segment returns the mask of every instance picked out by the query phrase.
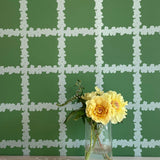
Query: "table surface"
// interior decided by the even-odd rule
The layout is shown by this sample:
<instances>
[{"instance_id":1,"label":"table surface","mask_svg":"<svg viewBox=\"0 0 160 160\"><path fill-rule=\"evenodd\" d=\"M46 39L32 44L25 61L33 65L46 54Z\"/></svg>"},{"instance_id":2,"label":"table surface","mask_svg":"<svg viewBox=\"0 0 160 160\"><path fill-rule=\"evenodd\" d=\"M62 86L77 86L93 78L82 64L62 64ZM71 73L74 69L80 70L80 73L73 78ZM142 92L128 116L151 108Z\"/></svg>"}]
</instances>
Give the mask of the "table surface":
<instances>
[{"instance_id":1,"label":"table surface","mask_svg":"<svg viewBox=\"0 0 160 160\"><path fill-rule=\"evenodd\" d=\"M0 156L0 160L84 160L84 157L77 157L73 156L69 157L62 156L58 157L54 156ZM160 157L113 157L113 160L160 160Z\"/></svg>"}]
</instances>

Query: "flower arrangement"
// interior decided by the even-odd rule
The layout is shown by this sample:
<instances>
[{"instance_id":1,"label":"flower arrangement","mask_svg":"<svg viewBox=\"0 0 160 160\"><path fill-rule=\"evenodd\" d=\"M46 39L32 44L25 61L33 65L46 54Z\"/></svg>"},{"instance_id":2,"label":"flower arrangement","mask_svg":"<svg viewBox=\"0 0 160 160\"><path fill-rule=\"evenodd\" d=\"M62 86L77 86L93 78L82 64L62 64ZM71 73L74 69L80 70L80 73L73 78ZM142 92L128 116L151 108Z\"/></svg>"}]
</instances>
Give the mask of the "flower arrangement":
<instances>
[{"instance_id":1,"label":"flower arrangement","mask_svg":"<svg viewBox=\"0 0 160 160\"><path fill-rule=\"evenodd\" d=\"M118 94L114 91L110 91L106 92L100 90L96 85L95 90L95 91L88 93L83 93L84 88L81 85L81 81L79 80L75 83L78 88L75 94L71 99L67 100L64 104L58 106L63 106L70 102L74 101L82 103L82 107L78 109L71 112L67 117L65 121L65 124L71 117L75 120L81 118L85 121L86 120L90 126L91 127L90 136L90 143L88 148L85 154L85 160L88 160L91 154L95 147L97 140L102 149L103 149L102 145L100 141L99 137L102 131L103 126L106 126L110 121L113 125L114 124L121 122L125 117L126 119L127 111L125 107L126 106L128 102L124 100L122 95ZM104 159L111 160L110 156L106 153L104 155Z\"/></svg>"}]
</instances>

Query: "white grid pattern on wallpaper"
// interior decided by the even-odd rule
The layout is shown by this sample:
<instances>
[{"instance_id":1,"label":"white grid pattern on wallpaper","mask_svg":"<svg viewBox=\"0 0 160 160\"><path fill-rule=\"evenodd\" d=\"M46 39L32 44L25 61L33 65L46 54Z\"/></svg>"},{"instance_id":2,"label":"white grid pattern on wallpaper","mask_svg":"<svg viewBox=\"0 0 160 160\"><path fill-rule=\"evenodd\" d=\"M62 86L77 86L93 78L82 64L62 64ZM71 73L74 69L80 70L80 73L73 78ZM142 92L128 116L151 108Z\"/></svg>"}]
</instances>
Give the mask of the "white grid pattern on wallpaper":
<instances>
[{"instance_id":1,"label":"white grid pattern on wallpaper","mask_svg":"<svg viewBox=\"0 0 160 160\"><path fill-rule=\"evenodd\" d=\"M140 39L141 39L140 33L142 35L152 35L156 33L160 33L160 26L152 26L148 27L144 26L140 27L141 24L140 19L141 14L139 9L141 8L140 0L133 0L133 27L113 27L110 29L106 27L102 29L103 24L102 19L102 11L103 6L102 4L103 0L95 0L95 28L78 28L70 29L68 26L66 30L64 30L65 24L64 20L65 16L64 12L65 8L65 0L57 0L58 8L58 29L55 28L51 29L36 29L30 28L27 30L28 25L27 22L27 0L20 0L20 29L4 29L0 28L0 37L9 36L7 37L16 36L21 36L21 66L13 67L6 67L0 66L0 74L2 75L6 73L13 74L13 73L20 74L21 72L22 86L22 104L0 104L0 112L4 112L6 110L12 111L16 110L18 111L22 110L22 119L23 131L22 140L2 140L0 143L0 148L6 148L7 146L14 147L23 147L23 155L30 155L30 148L40 148L44 146L51 147L60 147L60 155L66 155L67 149L73 147L77 148L84 144L84 140L80 140L78 139L74 141L70 139L66 141L67 137L66 132L67 128L63 122L66 116L65 110L73 110L74 104L59 109L59 121L60 126L59 131L59 137L60 141L56 140L55 141L49 140L41 140L36 141L33 139L29 141L30 136L29 133L29 111L42 111L42 109L51 110L57 110L58 108L56 104L46 103L41 103L28 105L29 99L29 88L28 90L29 82L29 74L55 73L59 72L59 102L63 103L66 99L65 95L66 91L65 86L66 82L65 80L66 76L65 73L79 73L81 70L83 73L90 72L96 72L96 80L95 85L99 86L102 90L103 80L103 73L116 73L117 71L124 72L134 72L133 76L134 78L133 84L134 88L134 96L133 103L129 102L128 109L134 109L134 135L133 139L127 140L123 139L119 140L113 139L113 147L115 148L119 145L123 147L129 146L130 147L134 146L134 156L141 156L141 146L144 148L149 147L153 148L156 146L160 146L160 140L153 140L149 141L145 139L141 142L141 120L141 110L155 110L156 108L160 108L160 103L156 103L152 102L148 105L145 101L140 105L141 97L140 95L141 91L141 76L140 72L145 73L152 73L156 71L160 71L160 64L156 65L152 64L148 66L144 64L140 66L141 61L140 57L141 53L140 49L141 45ZM66 63L65 58L65 36L92 35L96 35L95 39L96 59L96 66L93 65L89 66L85 65L79 66L76 65L72 67L68 64L65 68ZM28 41L27 37L39 37L43 35L48 36L54 36L58 35L58 45L59 53L58 66L43 66L33 67L35 66L28 67ZM103 53L102 49L103 45L102 41L104 36L114 36L117 34L123 35L125 34L129 35L133 34L133 65L116 65L108 66L106 63L103 67L102 64L104 63L102 59ZM80 104L76 104L77 109Z\"/></svg>"}]
</instances>

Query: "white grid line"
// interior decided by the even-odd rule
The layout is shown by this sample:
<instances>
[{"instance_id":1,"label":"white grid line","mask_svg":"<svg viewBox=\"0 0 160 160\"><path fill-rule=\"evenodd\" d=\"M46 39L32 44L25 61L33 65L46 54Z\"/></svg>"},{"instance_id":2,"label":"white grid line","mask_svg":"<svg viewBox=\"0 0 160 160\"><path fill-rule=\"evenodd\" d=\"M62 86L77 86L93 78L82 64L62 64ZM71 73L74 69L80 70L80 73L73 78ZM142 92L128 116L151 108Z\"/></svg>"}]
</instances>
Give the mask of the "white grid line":
<instances>
[{"instance_id":1,"label":"white grid line","mask_svg":"<svg viewBox=\"0 0 160 160\"><path fill-rule=\"evenodd\" d=\"M135 156L141 156L141 152L142 152L140 144L140 141L142 137L141 132L141 126L140 122L142 121L141 116L140 108L138 108L142 99L141 98L141 94L140 96L141 91L140 84L141 84L141 80L140 69L139 67L141 63L140 57L141 53L140 48L141 44L140 40L141 38L139 34L140 34L139 29L141 24L140 19L141 14L139 10L141 6L140 5L141 0L133 0L133 25L135 29L133 39L133 47L134 51L133 56L133 64L135 65L134 70L134 75L133 73L134 81L133 79L134 93L133 101L137 107L136 107L134 112L134 120L133 120L135 125L134 132L134 140L137 142L133 145L135 146L134 152Z\"/></svg>"},{"instance_id":2,"label":"white grid line","mask_svg":"<svg viewBox=\"0 0 160 160\"><path fill-rule=\"evenodd\" d=\"M122 72L120 73L127 72L132 72L136 69L135 68L133 65L129 64L128 66L126 65L116 65L114 64L110 66L106 64L103 66L105 67L101 66L102 73L111 73ZM44 72L48 74L51 73L56 73L61 72L62 69L61 69L57 66L56 65L52 66L38 66L36 67L32 65L31 66L25 69L26 71L27 69L28 74L41 74ZM72 65L68 65L64 68L64 72L68 73L67 74L83 72L83 73L90 72L95 72L97 68L97 67L93 65L87 66L89 65L85 65L77 66L79 65L70 66ZM19 66L14 67L10 66L8 67L0 66L0 75L4 75L5 73L12 74L19 74L24 72L24 68L23 68ZM139 71L142 73L149 73L160 72L160 64L156 65L152 64L151 65L143 64L141 65L143 66L139 66Z\"/></svg>"},{"instance_id":3,"label":"white grid line","mask_svg":"<svg viewBox=\"0 0 160 160\"><path fill-rule=\"evenodd\" d=\"M7 37L16 36L20 36L20 34L21 30L17 29L13 30L15 29L4 29L0 28L0 37L9 36Z\"/></svg>"},{"instance_id":4,"label":"white grid line","mask_svg":"<svg viewBox=\"0 0 160 160\"><path fill-rule=\"evenodd\" d=\"M82 36L89 35L95 35L97 33L97 29L91 28L76 28L72 29L68 27L66 29L62 31L58 30L55 28L52 29L48 28L42 29L38 28L34 30L35 29L31 28L27 31L26 32L29 38L30 37L39 37L43 35L48 36L54 36L58 35L62 33L67 37L73 36L77 37L79 35L84 35ZM103 36L114 36L118 34L122 35L126 34L130 35L134 32L134 28L128 27L130 28L120 27L116 27L118 28L113 27L110 29L107 27L106 26L103 30L101 27L101 32ZM11 29L4 29L0 28L0 37L8 36L9 37L14 36L18 36L20 35L22 31L18 29L15 30ZM160 32L160 30L159 28L155 29L153 29L145 28L146 32L151 32L150 30L152 29L152 33L153 31L156 32ZM142 29L142 33L144 32Z\"/></svg>"},{"instance_id":5,"label":"white grid line","mask_svg":"<svg viewBox=\"0 0 160 160\"><path fill-rule=\"evenodd\" d=\"M121 36L126 34L127 35L131 35L138 30L132 27L127 27L129 28L123 27L111 27L113 28L104 27L104 29L101 28L101 32L103 36L115 36L118 34L122 35ZM29 28L29 30L25 31L29 38L30 37L40 37L43 35L47 37L50 36L56 36L62 33L62 31L59 30L55 28L51 29L50 28L46 28L42 29L38 28L37 29ZM72 29L68 27L67 28L63 30L64 35L67 37L73 36L84 35L82 36L91 35L95 35L97 31L97 29L91 28L76 28ZM147 28L146 26L142 26L142 27L138 29L139 33L142 35L154 35L155 33L159 33L160 35L160 26L151 26ZM9 36L7 37L16 36L20 36L23 32L22 30L16 29L4 29L0 28L0 37Z\"/></svg>"},{"instance_id":6,"label":"white grid line","mask_svg":"<svg viewBox=\"0 0 160 160\"><path fill-rule=\"evenodd\" d=\"M102 35L105 36L116 36L117 34L124 35L131 35L135 32L135 28L131 27L125 28L127 27L111 27L113 28L104 27L104 29L101 29ZM61 32L61 31L55 28L52 29L48 28L41 29L41 28L34 29L32 28L28 28L30 29L26 31L26 33L28 36L29 37L40 37L43 35L47 37L48 36L56 36L62 33ZM84 36L87 35L96 35L94 34L98 31L94 28L76 28L72 29L68 27L63 31L63 32L66 37L82 35ZM142 27L138 29L139 33L142 35L154 35L155 33L159 33L160 35L160 26L152 26L148 27L146 26L142 26ZM9 36L7 37L15 36L19 36L22 34L22 30L16 29L4 29L0 28L0 37Z\"/></svg>"},{"instance_id":7,"label":"white grid line","mask_svg":"<svg viewBox=\"0 0 160 160\"><path fill-rule=\"evenodd\" d=\"M62 143L57 140L41 140L35 141L37 140L33 139L29 142L28 141L28 146L31 148L42 148L43 146L50 147L59 147L61 144ZM117 148L119 146L123 147L121 148L128 147L133 147L137 142L131 139L130 140L122 139L118 140L114 139L113 142L113 148ZM17 141L13 140L2 140L0 143L0 148L6 148L8 146L12 148L15 147L22 147L24 145L24 141L18 140ZM143 139L140 143L140 145L144 148L152 148L159 147L160 145L160 140L156 140L152 139L151 140ZM67 140L69 141L65 141L64 145L68 148L79 148L80 146L84 146L85 140L78 140L78 139L74 141L71 139Z\"/></svg>"},{"instance_id":8,"label":"white grid line","mask_svg":"<svg viewBox=\"0 0 160 160\"><path fill-rule=\"evenodd\" d=\"M29 111L42 111L44 109L48 111L55 110L59 110L57 109L61 110L61 108L60 108L55 104L57 103L51 104L53 103L38 103L36 104L32 102L31 104L26 106L23 104L18 104L20 103L14 104L10 103L6 104L2 103L0 107L0 112L5 112L6 110L13 111L25 111L26 107L28 110ZM155 111L156 109L160 109L160 102L152 102L148 104L146 101L143 101L141 105L140 103L139 106L135 106L137 105L131 102L130 101L126 107L128 110L138 109L139 108L143 111ZM76 104L72 103L74 104L69 104L65 106L66 111L72 111L73 109L77 109L82 106L81 105L80 103L78 104Z\"/></svg>"},{"instance_id":9,"label":"white grid line","mask_svg":"<svg viewBox=\"0 0 160 160\"><path fill-rule=\"evenodd\" d=\"M103 9L103 5L102 4L103 0L95 0L95 28L96 28L95 31L95 47L96 55L95 53L96 60L95 65L96 63L96 71L95 75L96 79L95 85L99 87L101 89L103 89L102 84L103 86L103 79L102 68L101 68L103 64L103 58L102 60L103 54L102 48L103 46L103 38L101 34L102 34L102 31L101 30L103 25L102 20L102 12L101 10Z\"/></svg>"},{"instance_id":10,"label":"white grid line","mask_svg":"<svg viewBox=\"0 0 160 160\"><path fill-rule=\"evenodd\" d=\"M65 87L65 76L64 72L69 73L79 73L81 70L83 73L90 72L101 71L99 80L97 75L96 78L96 84L102 88L103 82L103 73L116 73L117 71L124 72L134 72L134 103L129 103L126 109L135 109L134 116L135 127L134 129L135 131L134 140L113 140L113 148L115 148L119 145L125 147L129 146L130 147L135 146L135 156L141 156L141 150L140 146L145 147L143 148L149 147L153 148L156 146L160 146L160 140L151 140L149 141L145 139L141 141L141 124L140 126L141 118L141 111L155 111L155 109L160 109L160 102L152 102L148 105L145 101L140 105L141 97L140 95L141 91L140 85L141 83L141 77L140 73L153 73L160 70L160 64L156 65L153 64L149 65L143 63L140 67L140 51L139 47L141 46L140 41L140 35L153 35L156 33L160 33L160 26L151 26L149 27L143 26L140 28L141 23L140 20L140 0L133 0L134 5L133 8L134 12L133 19L134 19L133 26L135 27L113 27L110 29L107 27L102 28L103 23L101 18L102 14L101 10L103 6L102 5L102 1L95 0L97 8L95 6L96 16L96 21L95 28L76 28L72 29L68 27L65 31L64 27L65 27L64 19L65 17L63 12L65 8L64 7L65 0L57 0L59 10L58 11L59 15L58 20L58 29L55 28L51 29L47 28L43 29L38 28L35 30L31 27L27 32L27 17L26 13L27 9L27 0L20 0L21 24L20 29L4 29L0 28L0 37L9 36L7 37L16 36L21 36L21 49L22 53L21 58L21 66L17 66L15 67L11 66L7 67L0 66L0 75L3 75L5 73L13 74L14 73L18 74L22 73L22 100L23 104L1 104L0 108L0 112L4 112L6 110L12 111L15 110L21 110L24 112L22 114L23 118L22 122L23 126L23 141L7 140L2 140L0 143L0 148L6 148L8 146L15 147L13 146L21 147L21 146L25 147L23 151L23 155L29 155L29 151L28 147L33 147L51 146L55 147L59 146L61 147L60 152L61 155L66 155L66 150L65 146L70 147L78 147L85 144L83 140L77 140L73 141L70 139L66 142L66 126L61 123L65 120L66 113L64 109L60 110L59 114L60 132L60 141L52 141L48 140L44 141L40 140L37 142L33 139L29 143L29 115L28 111L41 111L42 109L51 110L57 110L58 108L56 104L46 103L37 103L39 104L32 103L28 105L29 100L28 97L28 78L27 72L30 74L41 74L42 72L49 73L60 73L59 78L59 102L63 102L66 100L65 95L66 92ZM130 35L134 34L134 45L133 43L134 51L134 56L133 65L114 65L110 66L106 64L103 68L101 64L97 62L101 61L103 64L102 55L103 57L102 50L103 43L101 43L103 39L102 35L105 36L114 36L118 34L122 35L126 34ZM31 66L27 68L28 64L28 55L27 50L28 46L27 41L27 37L39 37L43 35L48 36L59 36L59 46L58 44L59 51L59 55L58 66L39 66L37 67ZM76 65L72 67L70 65L64 66L66 64L65 59L65 40L64 36L68 37L73 36L77 36L81 34L85 36L86 35L95 35L98 37L95 37L96 42L95 46L96 50L96 66L89 66L85 65L81 66ZM79 107L79 105L71 104L70 107L65 107L66 110L72 110ZM100 45L97 45L99 42L100 39Z\"/></svg>"},{"instance_id":11,"label":"white grid line","mask_svg":"<svg viewBox=\"0 0 160 160\"><path fill-rule=\"evenodd\" d=\"M65 7L64 5L65 1L63 0L57 0L58 8L57 6L58 14L58 27L59 31L58 36L59 34L58 41L58 45L59 53L58 57L59 57L58 61L59 69L59 83L58 81L59 89L59 103L63 103L66 101L65 92L66 94L65 87L65 83L66 85L65 79L66 77L64 71L64 67L66 63L65 60L65 49L64 51L65 45L64 29L65 25L64 19L65 17L64 13ZM59 113L59 122L58 120L60 127L59 126L59 131L60 149L60 155L64 155L65 156L67 151L64 144L67 137L66 132L67 129L65 123L64 125L64 121L66 116L65 108L62 107L60 112Z\"/></svg>"},{"instance_id":12,"label":"white grid line","mask_svg":"<svg viewBox=\"0 0 160 160\"><path fill-rule=\"evenodd\" d=\"M27 74L27 67L29 63L28 60L28 50L27 52L28 45L28 41L26 31L28 26L27 21L27 0L21 0L19 1L20 5L20 29L22 30L21 35L20 42L21 40L21 47L20 45L21 51L21 64L22 68L23 68L21 77L22 79L22 84L21 82L22 90L22 101L21 101L24 106L22 114L22 139L24 143L23 144L23 155L29 155L30 152L28 144L30 138L29 133L29 116L28 109L25 107L28 105L29 99L28 95L29 93L28 86L29 84L29 80L28 82L29 77Z\"/></svg>"},{"instance_id":13,"label":"white grid line","mask_svg":"<svg viewBox=\"0 0 160 160\"><path fill-rule=\"evenodd\" d=\"M16 67L9 66L11 67L6 67L0 66L0 75L2 75L6 73L11 74L16 73L14 74L19 74L21 71L23 69L18 66Z\"/></svg>"}]
</instances>

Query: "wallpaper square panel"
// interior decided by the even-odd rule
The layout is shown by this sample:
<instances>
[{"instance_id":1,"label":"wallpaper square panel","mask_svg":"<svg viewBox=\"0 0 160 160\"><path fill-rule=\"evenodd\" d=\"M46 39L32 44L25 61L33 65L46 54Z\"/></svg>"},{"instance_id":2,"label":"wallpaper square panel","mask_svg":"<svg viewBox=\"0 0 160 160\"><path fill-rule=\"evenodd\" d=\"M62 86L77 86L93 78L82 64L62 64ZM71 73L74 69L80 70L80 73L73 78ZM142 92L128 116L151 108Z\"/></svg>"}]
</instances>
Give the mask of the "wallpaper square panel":
<instances>
[{"instance_id":1,"label":"wallpaper square panel","mask_svg":"<svg viewBox=\"0 0 160 160\"><path fill-rule=\"evenodd\" d=\"M65 17L64 21L66 25L66 27L75 28L82 28L84 27L89 28L94 27L95 15L94 7L95 5L95 1L93 0L66 0L65 3L65 9L64 11Z\"/></svg>"},{"instance_id":2,"label":"wallpaper square panel","mask_svg":"<svg viewBox=\"0 0 160 160\"><path fill-rule=\"evenodd\" d=\"M159 56L160 46L159 44L160 38L159 34L155 33L157 34L151 35L142 35L141 38L141 50L142 54L141 56L141 60L148 65L154 64L158 65L159 63ZM152 54L152 58L150 58L151 56Z\"/></svg>"},{"instance_id":3,"label":"wallpaper square panel","mask_svg":"<svg viewBox=\"0 0 160 160\"><path fill-rule=\"evenodd\" d=\"M57 15L58 17L57 8L57 4L56 0L50 1L52 0L38 1L40 0L36 0L32 1L28 1L28 6L27 4L28 10L26 11L28 15L28 20L27 20L29 27L31 27L35 29L38 28L56 28L57 26Z\"/></svg>"},{"instance_id":4,"label":"wallpaper square panel","mask_svg":"<svg viewBox=\"0 0 160 160\"><path fill-rule=\"evenodd\" d=\"M3 139L8 140L22 140L22 126L21 122L22 118L21 111L13 111L11 112L6 110L5 112L1 112L0 115L0 126L1 130L0 135L0 140L3 141Z\"/></svg>"},{"instance_id":5,"label":"wallpaper square panel","mask_svg":"<svg viewBox=\"0 0 160 160\"><path fill-rule=\"evenodd\" d=\"M155 2L151 2L150 0L148 1L142 1L141 4L142 8L141 9L142 16L141 18L142 24L148 26L146 27L153 26L159 26L160 24L159 16L158 16L160 13L159 7L158 6L160 5L160 1L158 0L153 1ZM155 9L152 9L153 8Z\"/></svg>"},{"instance_id":6,"label":"wallpaper square panel","mask_svg":"<svg viewBox=\"0 0 160 160\"><path fill-rule=\"evenodd\" d=\"M58 90L58 77L57 73L51 73L47 74L45 73L41 73L43 74L39 74L33 75L35 74L29 75L29 82L30 84L28 88L30 93L29 94L30 102L34 102L36 103L40 102L45 103L53 103L58 101L58 94L57 96Z\"/></svg>"},{"instance_id":7,"label":"wallpaper square panel","mask_svg":"<svg viewBox=\"0 0 160 160\"><path fill-rule=\"evenodd\" d=\"M21 75L19 74L11 74L5 73L4 75L0 75L0 86L1 90L0 95L0 102L3 103L20 103L21 101L21 91L22 93L21 84Z\"/></svg>"},{"instance_id":8,"label":"wallpaper square panel","mask_svg":"<svg viewBox=\"0 0 160 160\"><path fill-rule=\"evenodd\" d=\"M66 54L66 58L65 56L66 62L67 64L71 64L71 66L78 65L94 65L95 63L95 49L94 44L95 46L95 41L94 36L83 36L79 35L78 37L66 37L66 42L65 40L66 48L65 47Z\"/></svg>"},{"instance_id":9,"label":"wallpaper square panel","mask_svg":"<svg viewBox=\"0 0 160 160\"><path fill-rule=\"evenodd\" d=\"M12 28L14 29L19 28L20 22L20 17L19 6L20 8L19 0L9 1L11 0L1 0L0 5L0 27L4 29Z\"/></svg>"},{"instance_id":10,"label":"wallpaper square panel","mask_svg":"<svg viewBox=\"0 0 160 160\"><path fill-rule=\"evenodd\" d=\"M17 155L22 156L23 154L22 148L23 149L22 147L12 147L6 146L8 147L2 148L0 150L0 155L5 155L3 156L9 155L13 155L11 156Z\"/></svg>"},{"instance_id":11,"label":"wallpaper square panel","mask_svg":"<svg viewBox=\"0 0 160 160\"><path fill-rule=\"evenodd\" d=\"M44 146L41 148L30 148L30 154L34 156L38 156L36 155L43 156L56 156L60 154L59 150L61 149L58 147L48 147Z\"/></svg>"},{"instance_id":12,"label":"wallpaper square panel","mask_svg":"<svg viewBox=\"0 0 160 160\"><path fill-rule=\"evenodd\" d=\"M31 139L35 139L37 142L39 139L46 140L57 140L59 136L58 129L59 129L59 125L58 123L54 123L55 121L57 122L59 118L58 111L49 111L43 110L41 111L37 111L29 112L30 114L30 121L29 126L30 124L30 131Z\"/></svg>"},{"instance_id":13,"label":"wallpaper square panel","mask_svg":"<svg viewBox=\"0 0 160 160\"><path fill-rule=\"evenodd\" d=\"M160 131L159 127L160 101L160 58L159 54L160 50L159 44L160 40L159 0L152 1L132 0L38 0L31 1L26 0L1 0L0 3L0 155L37 155L56 156L60 155L77 156L84 156L84 150L85 138L84 134L85 130L83 121L81 120L64 123L65 118L71 111L79 108L81 104L69 104L64 107L58 107L56 103L63 103L75 93L76 88L75 84L78 79L81 80L86 92L91 92L97 86L105 91L114 90L123 95L125 100L129 102L127 107L128 111L127 118L120 124L112 125L113 151L113 156L160 156Z\"/></svg>"},{"instance_id":14,"label":"wallpaper square panel","mask_svg":"<svg viewBox=\"0 0 160 160\"><path fill-rule=\"evenodd\" d=\"M52 36L44 37L46 36L43 36L39 37L29 37L28 40L29 40L28 43L29 46L28 51L29 56L28 61L29 59L29 65L33 65L36 66L41 65L39 66L51 65L49 66L57 65L58 63L58 49L57 47L58 43L57 36Z\"/></svg>"},{"instance_id":15,"label":"wallpaper square panel","mask_svg":"<svg viewBox=\"0 0 160 160\"><path fill-rule=\"evenodd\" d=\"M114 0L103 0L102 4L103 6L102 12L103 16L102 18L104 26L111 28L112 27L127 27L132 26L133 20L133 2L132 0L118 0L120 1Z\"/></svg>"},{"instance_id":16,"label":"wallpaper square panel","mask_svg":"<svg viewBox=\"0 0 160 160\"><path fill-rule=\"evenodd\" d=\"M8 67L9 66L15 66L15 67L20 65L21 60L20 53L21 55L20 44L20 37L11 37L3 36L5 37L0 37L0 54L1 52L0 57L0 66Z\"/></svg>"},{"instance_id":17,"label":"wallpaper square panel","mask_svg":"<svg viewBox=\"0 0 160 160\"><path fill-rule=\"evenodd\" d=\"M142 91L141 96L144 102L145 100L147 103L156 102L160 102L160 93L159 86L160 74L159 72L155 72L153 73L143 73L142 76L142 81L141 85ZM155 85L152 85L153 84Z\"/></svg>"},{"instance_id":18,"label":"wallpaper square panel","mask_svg":"<svg viewBox=\"0 0 160 160\"><path fill-rule=\"evenodd\" d=\"M132 48L133 41L132 36L134 35L126 35L120 36L122 35L118 35L114 36L104 36L103 39L103 53L106 53L103 56L104 65L106 64L110 65L110 66L114 64L119 65L121 64L126 65L132 64L133 58L132 54L133 52L133 46Z\"/></svg>"}]
</instances>

